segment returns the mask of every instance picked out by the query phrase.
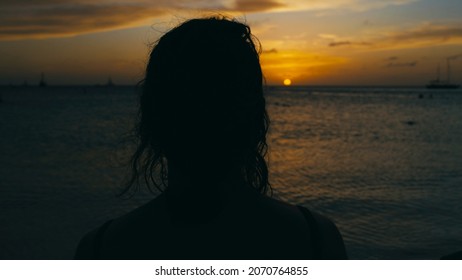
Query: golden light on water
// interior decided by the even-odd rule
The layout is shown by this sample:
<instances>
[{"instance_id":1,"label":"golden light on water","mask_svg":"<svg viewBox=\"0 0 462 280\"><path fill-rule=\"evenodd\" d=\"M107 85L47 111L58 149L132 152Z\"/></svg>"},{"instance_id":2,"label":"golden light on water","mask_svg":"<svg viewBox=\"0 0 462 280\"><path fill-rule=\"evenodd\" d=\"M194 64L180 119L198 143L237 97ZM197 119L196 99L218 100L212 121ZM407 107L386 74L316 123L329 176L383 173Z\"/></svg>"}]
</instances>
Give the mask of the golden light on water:
<instances>
[{"instance_id":1,"label":"golden light on water","mask_svg":"<svg viewBox=\"0 0 462 280\"><path fill-rule=\"evenodd\" d=\"M290 86L292 83L293 82L289 79L285 79L283 82L284 85L286 86Z\"/></svg>"}]
</instances>

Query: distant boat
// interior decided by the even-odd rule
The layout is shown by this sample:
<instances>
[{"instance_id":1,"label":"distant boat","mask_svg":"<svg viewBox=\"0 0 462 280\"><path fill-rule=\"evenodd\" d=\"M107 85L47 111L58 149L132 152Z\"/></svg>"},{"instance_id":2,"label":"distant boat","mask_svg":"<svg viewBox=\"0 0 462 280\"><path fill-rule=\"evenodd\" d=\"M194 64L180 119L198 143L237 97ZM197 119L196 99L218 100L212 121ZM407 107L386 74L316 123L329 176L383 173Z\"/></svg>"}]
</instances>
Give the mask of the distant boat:
<instances>
[{"instance_id":1,"label":"distant boat","mask_svg":"<svg viewBox=\"0 0 462 280\"><path fill-rule=\"evenodd\" d=\"M437 73L437 77L436 79L429 82L426 86L427 89L456 89L460 87L461 86L457 84L453 84L450 82L451 70L450 65L450 61L451 60L447 59L447 80L445 81L440 79L440 68L438 64Z\"/></svg>"},{"instance_id":2,"label":"distant boat","mask_svg":"<svg viewBox=\"0 0 462 280\"><path fill-rule=\"evenodd\" d=\"M111 77L109 77L107 83L104 85L107 87L111 87L115 86L115 85L112 80Z\"/></svg>"},{"instance_id":3,"label":"distant boat","mask_svg":"<svg viewBox=\"0 0 462 280\"><path fill-rule=\"evenodd\" d=\"M46 84L44 77L44 73L42 71L41 76L41 78L39 83L39 87L45 87L47 86L47 82Z\"/></svg>"},{"instance_id":4,"label":"distant boat","mask_svg":"<svg viewBox=\"0 0 462 280\"><path fill-rule=\"evenodd\" d=\"M447 83L446 81L434 80L432 81L430 81L426 86L427 89L456 89L460 87L460 85Z\"/></svg>"}]
</instances>

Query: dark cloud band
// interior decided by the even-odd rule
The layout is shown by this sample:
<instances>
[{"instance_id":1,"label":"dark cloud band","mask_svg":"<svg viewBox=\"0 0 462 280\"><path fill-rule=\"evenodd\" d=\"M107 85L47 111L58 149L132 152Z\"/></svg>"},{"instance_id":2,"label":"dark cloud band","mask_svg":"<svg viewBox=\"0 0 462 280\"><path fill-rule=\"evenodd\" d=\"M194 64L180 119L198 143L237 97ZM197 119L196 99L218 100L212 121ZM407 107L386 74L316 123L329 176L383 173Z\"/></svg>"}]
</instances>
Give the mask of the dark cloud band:
<instances>
[{"instance_id":1,"label":"dark cloud band","mask_svg":"<svg viewBox=\"0 0 462 280\"><path fill-rule=\"evenodd\" d=\"M237 0L227 6L223 2L183 0L179 1L171 0L164 0L133 2L122 1L118 4L102 1L97 4L91 4L90 0L38 0L34 1L26 0L8 1L0 2L0 40L57 37L88 33L134 26L144 21L164 15L166 11L198 10L202 11L225 12L254 12L263 11L285 6L276 0L261 0L253 1Z\"/></svg>"}]
</instances>

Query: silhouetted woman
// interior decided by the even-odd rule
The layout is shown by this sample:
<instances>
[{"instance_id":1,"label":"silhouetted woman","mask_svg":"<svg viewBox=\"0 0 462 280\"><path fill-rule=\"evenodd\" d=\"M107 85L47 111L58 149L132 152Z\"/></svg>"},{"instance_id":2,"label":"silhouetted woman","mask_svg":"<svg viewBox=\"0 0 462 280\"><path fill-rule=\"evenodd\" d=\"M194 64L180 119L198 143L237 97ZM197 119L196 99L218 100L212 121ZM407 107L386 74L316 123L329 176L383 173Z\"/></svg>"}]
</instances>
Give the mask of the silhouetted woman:
<instances>
[{"instance_id":1,"label":"silhouetted woman","mask_svg":"<svg viewBox=\"0 0 462 280\"><path fill-rule=\"evenodd\" d=\"M211 18L190 20L163 35L151 52L141 97L137 135L140 143L132 158L132 179L126 192L138 189L140 179L149 186L162 189L162 194L147 204L90 232L81 240L75 258L87 259L345 259L346 255L342 239L336 227L330 220L308 210L273 199L266 195L270 188L265 157L267 147L266 138L269 122L265 106L262 76L258 52L248 26L228 19Z\"/></svg>"}]
</instances>

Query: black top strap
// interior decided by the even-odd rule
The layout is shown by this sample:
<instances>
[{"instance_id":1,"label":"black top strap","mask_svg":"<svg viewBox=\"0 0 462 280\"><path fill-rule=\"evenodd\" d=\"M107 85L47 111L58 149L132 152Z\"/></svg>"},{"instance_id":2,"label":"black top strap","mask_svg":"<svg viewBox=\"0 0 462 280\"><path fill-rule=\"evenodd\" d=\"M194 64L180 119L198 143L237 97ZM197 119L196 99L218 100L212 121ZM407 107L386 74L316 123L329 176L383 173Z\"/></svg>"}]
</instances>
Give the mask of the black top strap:
<instances>
[{"instance_id":1,"label":"black top strap","mask_svg":"<svg viewBox=\"0 0 462 280\"><path fill-rule=\"evenodd\" d=\"M94 259L101 259L101 252L103 237L109 225L111 224L112 220L108 220L110 221L105 222L98 230L94 239L93 247L94 253Z\"/></svg>"},{"instance_id":2,"label":"black top strap","mask_svg":"<svg viewBox=\"0 0 462 280\"><path fill-rule=\"evenodd\" d=\"M302 213L309 226L311 237L312 247L314 250L314 258L317 259L323 259L322 254L322 245L321 247L322 238L318 224L312 213L306 208L302 206L297 206Z\"/></svg>"}]
</instances>

